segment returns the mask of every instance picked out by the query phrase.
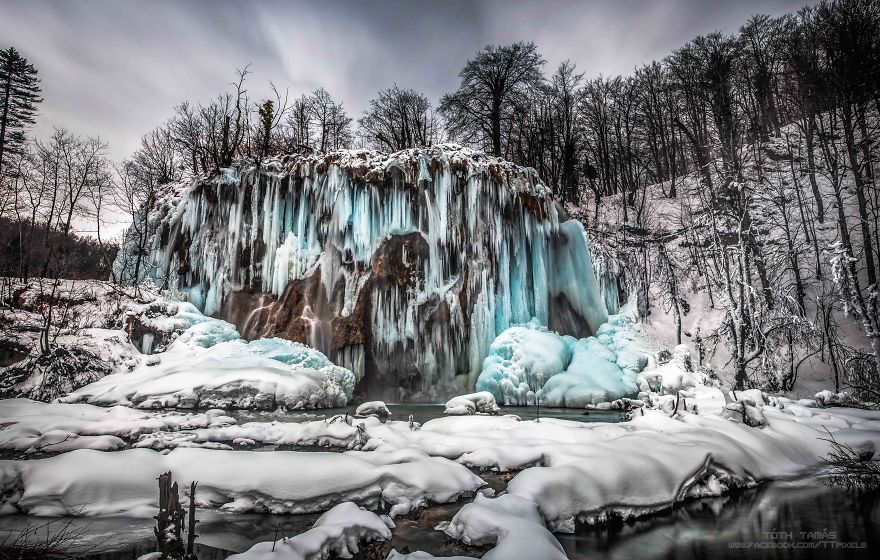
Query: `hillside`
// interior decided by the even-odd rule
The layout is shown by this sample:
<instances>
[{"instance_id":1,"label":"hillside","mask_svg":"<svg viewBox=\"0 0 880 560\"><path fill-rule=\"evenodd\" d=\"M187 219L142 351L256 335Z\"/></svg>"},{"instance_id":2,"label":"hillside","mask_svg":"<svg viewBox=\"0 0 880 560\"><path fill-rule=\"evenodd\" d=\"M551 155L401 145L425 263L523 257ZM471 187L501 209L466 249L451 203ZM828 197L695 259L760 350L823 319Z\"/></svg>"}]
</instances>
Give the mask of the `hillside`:
<instances>
[{"instance_id":1,"label":"hillside","mask_svg":"<svg viewBox=\"0 0 880 560\"><path fill-rule=\"evenodd\" d=\"M808 158L803 128L797 123L784 127L778 136L746 147L741 154L744 163L741 180L730 185L735 197L743 202L740 206L724 201L722 162L715 159L710 167L711 188L705 175L696 172L631 193L603 197L598 207L593 202L582 207L578 213L590 235L597 261L607 258L607 267L620 272L621 292L631 296L644 317L643 343L658 350L671 348L681 341L702 366L720 376L726 383L734 384L737 337L743 329L735 323L744 321L752 334L742 350L747 362L748 385L806 396L824 388L859 390L864 384L859 376L872 351L862 320L855 315L846 295L847 286L841 268L841 223L850 227L858 278L869 293L873 290L866 278L864 246L856 228L861 218L851 170L835 155L846 149L839 135L830 135L825 146L815 145L813 158ZM747 265L749 272L744 282L728 275ZM828 130L833 130L826 113L821 119Z\"/></svg>"}]
</instances>

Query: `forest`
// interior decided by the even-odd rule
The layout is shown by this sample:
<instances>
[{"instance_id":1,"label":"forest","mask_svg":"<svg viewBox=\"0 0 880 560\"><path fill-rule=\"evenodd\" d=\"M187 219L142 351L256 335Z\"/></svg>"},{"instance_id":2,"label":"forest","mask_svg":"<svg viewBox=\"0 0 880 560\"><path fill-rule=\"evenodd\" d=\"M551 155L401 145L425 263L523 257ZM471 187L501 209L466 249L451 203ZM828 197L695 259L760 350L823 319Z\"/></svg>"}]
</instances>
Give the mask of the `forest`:
<instances>
[{"instance_id":1,"label":"forest","mask_svg":"<svg viewBox=\"0 0 880 560\"><path fill-rule=\"evenodd\" d=\"M140 148L123 161L110 161L105 141L67 130L35 131L41 97L39 72L12 45L0 52L0 177L0 274L19 278L111 277L109 264L119 243L134 243L145 253L148 212L160 194L177 184L214 173L240 159L257 161L283 154L314 154L349 148L393 151L448 142L461 143L535 169L568 211L585 225L596 253L619 274L622 294L635 296L641 315L664 313L673 317L678 342L689 336L709 355L724 347L722 364L734 373L737 386L792 390L802 364L810 360L825 368L837 389L845 386L865 397L880 398L880 303L876 294L880 272L880 191L877 187L880 92L880 4L871 0L826 1L782 17L752 16L732 35L718 32L694 38L662 59L645 64L628 75L587 77L588 70L567 61L548 69L538 45L528 42L486 46L463 64L457 85L435 102L419 91L393 84L377 93L357 119L324 88L297 96L279 84L271 84L272 99L253 99L247 90L254 77L249 67L237 70L228 89L211 100L180 102L171 118L143 136ZM707 300L715 322L694 330L686 318L694 300ZM102 232L111 216L131 215L133 223L121 239Z\"/></svg>"}]
</instances>

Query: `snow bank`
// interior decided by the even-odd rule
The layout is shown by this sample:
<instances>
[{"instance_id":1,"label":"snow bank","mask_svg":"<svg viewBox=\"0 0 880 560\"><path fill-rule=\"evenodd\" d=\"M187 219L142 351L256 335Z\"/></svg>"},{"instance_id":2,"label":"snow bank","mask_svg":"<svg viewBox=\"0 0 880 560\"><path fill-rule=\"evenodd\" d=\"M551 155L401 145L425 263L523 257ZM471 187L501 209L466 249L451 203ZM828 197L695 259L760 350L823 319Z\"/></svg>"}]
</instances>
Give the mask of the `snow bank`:
<instances>
[{"instance_id":1,"label":"snow bank","mask_svg":"<svg viewBox=\"0 0 880 560\"><path fill-rule=\"evenodd\" d=\"M288 409L318 408L344 406L351 397L357 379L351 371L333 364L321 353L302 344L276 338L245 342L230 323L204 316L190 304L180 304L176 315L165 320L168 324L159 327L176 328L182 323L191 325L170 345L167 351L151 357L131 372L111 375L78 390L63 398L62 402L84 402L103 405L130 404L143 408L239 408L269 410L281 407Z\"/></svg>"},{"instance_id":2,"label":"snow bank","mask_svg":"<svg viewBox=\"0 0 880 560\"><path fill-rule=\"evenodd\" d=\"M662 509L688 498L722 494L734 488L752 486L763 480L796 475L822 462L830 450L825 429L830 428L835 438L880 459L880 412L869 415L871 419L861 416L809 416L802 411L761 406L767 424L761 429L711 414L695 414L680 412L673 418L658 410L640 411L630 423L624 436L608 441L598 441L588 448L567 448L564 453L544 452L546 466L523 471L509 485L508 492L535 501L548 524L553 530L572 531L576 517L588 522L602 521L610 515L636 516Z\"/></svg>"},{"instance_id":3,"label":"snow bank","mask_svg":"<svg viewBox=\"0 0 880 560\"><path fill-rule=\"evenodd\" d=\"M546 406L579 407L635 395L637 391L636 377L647 361L633 343L635 328L634 320L628 313L609 316L609 321L601 326L594 337L579 339L550 332L535 319L526 324L509 328L498 336L492 344L477 381L477 390L490 392L504 405L534 405L536 397Z\"/></svg>"},{"instance_id":4,"label":"snow bank","mask_svg":"<svg viewBox=\"0 0 880 560\"><path fill-rule=\"evenodd\" d=\"M351 501L375 509L382 503L391 505L390 516L404 514L429 502L448 502L484 486L483 481L464 467L447 459L430 457L423 453L393 454L370 454L369 458L354 454L291 452L255 453L201 449L176 449L164 455L145 448L109 453L81 449L49 458L24 461L0 461L0 512L20 511L32 515L111 515L151 516L155 514L156 491L155 480L161 472L171 471L183 489L193 480L199 481L197 503L202 507L221 507L228 511L242 512L301 513L325 511L341 501Z\"/></svg>"},{"instance_id":5,"label":"snow bank","mask_svg":"<svg viewBox=\"0 0 880 560\"><path fill-rule=\"evenodd\" d=\"M387 540L391 538L391 531L382 519L370 512L362 509L352 502L342 502L323 514L309 531L290 538L284 538L278 541L258 543L243 553L230 556L228 560L315 560L325 558L332 553L341 558L348 558L359 552L358 541Z\"/></svg>"},{"instance_id":6,"label":"snow bank","mask_svg":"<svg viewBox=\"0 0 880 560\"><path fill-rule=\"evenodd\" d=\"M444 413L448 415L472 415L476 413L485 414L497 414L500 410L493 394L487 391L483 391L464 395L458 396L451 399L446 403Z\"/></svg>"},{"instance_id":7,"label":"snow bank","mask_svg":"<svg viewBox=\"0 0 880 560\"><path fill-rule=\"evenodd\" d=\"M636 516L666 508L676 502L705 495L720 495L732 489L751 486L763 480L796 475L821 463L830 450L827 428L837 440L850 444L861 453L880 458L880 412L841 408L823 409L780 398L771 399L777 406L766 405L759 393L737 392L740 402L761 412L764 427L752 427L738 415L725 415L725 395L718 388L698 387L684 395L677 413L644 407L635 411L633 421L619 424L584 423L547 418L524 422L513 416L474 416L441 418L426 422L420 430L411 430L406 422L365 421L362 426L367 439L357 456L418 452L450 458L466 466L504 471L523 469L508 486L508 492L535 503L552 530L572 530L576 517L589 522L604 521L609 515ZM314 422L287 427L250 424L194 431L205 441L227 439L234 435L291 443L335 440L336 444L350 445L357 439L357 428L341 422ZM667 395L657 406L676 397Z\"/></svg>"},{"instance_id":8,"label":"snow bank","mask_svg":"<svg viewBox=\"0 0 880 560\"><path fill-rule=\"evenodd\" d=\"M220 410L210 410L200 413L181 414L177 413L156 414L121 406L106 408L83 404L50 404L24 399L0 400L0 449L34 452L60 452L76 449L114 450L123 447L125 439L132 439L144 434L159 431L191 430L198 428L219 428L236 422L226 415Z\"/></svg>"}]
</instances>

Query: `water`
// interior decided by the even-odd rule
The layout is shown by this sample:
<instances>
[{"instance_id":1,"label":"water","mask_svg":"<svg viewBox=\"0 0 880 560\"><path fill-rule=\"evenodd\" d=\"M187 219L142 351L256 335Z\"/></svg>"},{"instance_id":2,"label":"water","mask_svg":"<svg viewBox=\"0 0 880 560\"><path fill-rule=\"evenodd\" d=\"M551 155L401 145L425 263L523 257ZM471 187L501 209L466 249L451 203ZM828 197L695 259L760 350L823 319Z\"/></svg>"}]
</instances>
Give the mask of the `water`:
<instances>
[{"instance_id":1,"label":"water","mask_svg":"<svg viewBox=\"0 0 880 560\"><path fill-rule=\"evenodd\" d=\"M799 480L771 482L760 487L725 497L698 500L643 520L598 528L579 526L575 534L557 536L571 560L690 560L736 558L797 559L806 558L836 558L845 559L876 558L880 547L880 495L855 498L838 489L825 486L821 477L813 476ZM198 511L198 557L202 560L222 559L232 553L245 550L255 543L300 533L311 527L318 515L237 514L218 511ZM151 550L153 519L110 518L73 520L72 527L83 532L72 552L85 555L92 560L131 560ZM397 548L422 549L436 555L466 554L480 556L482 551L456 543L434 528L439 522L450 520L467 499L457 503L433 506L416 517L397 520L392 545ZM66 521L23 516L5 516L0 531L0 542L6 533L49 522L49 526L37 533L56 533ZM510 476L495 474L489 481L494 488L502 489ZM806 535L823 531L836 533L832 538ZM772 540L766 532L791 533Z\"/></svg>"},{"instance_id":2,"label":"water","mask_svg":"<svg viewBox=\"0 0 880 560\"><path fill-rule=\"evenodd\" d=\"M880 547L880 495L856 498L837 488L828 488L819 475L799 480L772 482L758 488L724 497L702 499L645 520L603 528L579 527L574 535L557 535L571 560L675 559L683 560L759 558L770 559L813 558L876 558ZM819 535L823 532L835 534Z\"/></svg>"},{"instance_id":3,"label":"water","mask_svg":"<svg viewBox=\"0 0 880 560\"><path fill-rule=\"evenodd\" d=\"M771 482L754 489L719 498L709 498L695 501L643 520L600 527L578 526L575 533L556 535L571 560L616 560L760 558L772 559L831 558L850 559L875 558L880 550L880 496L855 498L838 489L826 487L819 474L797 480ZM301 515L241 514L212 510L198 511L198 559L219 560L261 542L301 533L310 528L319 514ZM112 517L71 520L69 531L78 537L71 552L93 560L132 560L154 549L153 519ZM449 521L469 499L454 503L433 506L417 515L396 520L391 546L397 549L422 550L441 556L462 555L481 556L485 550L462 545L433 528L443 521ZM336 414L355 413L353 407L281 414L238 410L232 413L239 421L271 421L302 422L328 418ZM0 543L6 535L40 525L37 535L56 534L64 529L69 520L18 516L1 517ZM541 408L541 416L584 422L617 422L625 418L620 412ZM406 421L410 415L419 423L443 416L443 406L427 404L389 404L392 419ZM512 474L479 473L496 492L503 491ZM536 418L537 408L511 407L501 411L528 420ZM824 531L835 533L832 539L807 535Z\"/></svg>"},{"instance_id":4,"label":"water","mask_svg":"<svg viewBox=\"0 0 880 560\"><path fill-rule=\"evenodd\" d=\"M626 414L616 411L586 411L581 409L541 407L540 411L535 407L502 407L501 414L514 414L525 420L534 420L539 414L543 418L555 418L583 422L597 422L614 423L626 420ZM347 407L302 411L292 411L284 413L251 411L244 410L228 412L240 423L276 421L287 422L306 422L329 418L338 414L346 414L353 415L357 407L352 405ZM421 404L402 403L387 405L391 413L390 420L407 421L411 414L416 422L423 423L436 418L444 417L443 411L445 406L441 404Z\"/></svg>"}]
</instances>

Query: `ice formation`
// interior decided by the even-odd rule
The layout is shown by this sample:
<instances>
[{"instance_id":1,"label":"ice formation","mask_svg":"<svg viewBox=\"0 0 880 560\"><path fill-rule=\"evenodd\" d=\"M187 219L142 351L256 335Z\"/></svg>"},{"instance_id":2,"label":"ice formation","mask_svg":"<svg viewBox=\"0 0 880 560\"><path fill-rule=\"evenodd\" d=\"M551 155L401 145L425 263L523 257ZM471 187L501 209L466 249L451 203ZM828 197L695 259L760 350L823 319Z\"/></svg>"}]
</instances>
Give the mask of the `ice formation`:
<instances>
[{"instance_id":1,"label":"ice formation","mask_svg":"<svg viewBox=\"0 0 880 560\"><path fill-rule=\"evenodd\" d=\"M334 362L366 376L362 385L365 395L436 399L471 390L493 339L511 326L535 320L555 331L581 338L595 333L607 319L606 298L596 280L584 231L579 222L567 219L533 169L524 168L453 144L386 155L371 151L343 151L320 156L291 156L227 169L208 180L170 191L149 214L152 231L147 261L139 271L209 315L217 315L237 325L246 338L277 336L309 344L325 353ZM118 272L132 280L133 247L129 242L116 263Z\"/></svg>"},{"instance_id":2,"label":"ice formation","mask_svg":"<svg viewBox=\"0 0 880 560\"><path fill-rule=\"evenodd\" d=\"M190 304L182 303L174 316L153 321L175 327L190 325L173 341L165 352L150 356L131 371L109 375L62 398L62 402L70 403L83 402L105 405L133 405L143 408L235 408L273 410L278 407L289 409L318 408L344 406L351 399L356 381L356 375L348 369L335 365L320 352L303 344L279 338L267 338L248 342L242 339L232 324L202 315Z\"/></svg>"},{"instance_id":3,"label":"ice formation","mask_svg":"<svg viewBox=\"0 0 880 560\"><path fill-rule=\"evenodd\" d=\"M580 339L551 332L537 321L509 328L492 343L476 384L477 390L490 392L503 405L533 405L538 400L545 406L568 407L581 407L635 395L638 391L637 378L646 363L646 356L638 350L633 342L634 332L634 320L630 312L609 316L609 321L598 329L596 336Z\"/></svg>"}]
</instances>

